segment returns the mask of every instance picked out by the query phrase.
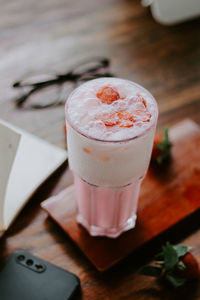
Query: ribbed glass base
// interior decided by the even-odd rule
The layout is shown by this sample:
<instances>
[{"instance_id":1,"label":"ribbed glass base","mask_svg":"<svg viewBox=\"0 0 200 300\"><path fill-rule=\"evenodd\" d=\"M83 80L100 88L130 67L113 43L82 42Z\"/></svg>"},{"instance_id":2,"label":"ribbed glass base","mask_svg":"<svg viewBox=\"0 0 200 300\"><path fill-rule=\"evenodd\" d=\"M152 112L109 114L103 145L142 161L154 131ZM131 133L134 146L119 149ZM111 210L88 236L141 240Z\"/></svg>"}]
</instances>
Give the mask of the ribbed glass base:
<instances>
[{"instance_id":1,"label":"ribbed glass base","mask_svg":"<svg viewBox=\"0 0 200 300\"><path fill-rule=\"evenodd\" d=\"M105 227L100 227L93 225L89 224L79 213L77 216L77 221L84 227L85 227L91 236L106 236L112 238L116 238L122 233L131 229L135 227L136 220L136 216L135 214L130 218L122 225L121 225L118 227L113 227L107 228L109 227L103 228Z\"/></svg>"},{"instance_id":2,"label":"ribbed glass base","mask_svg":"<svg viewBox=\"0 0 200 300\"><path fill-rule=\"evenodd\" d=\"M114 238L118 236L123 232L135 227L136 217L137 205L141 181L141 179L133 183L123 187L109 188L100 187L92 185L84 181L75 174L74 173L75 191L78 209L77 221L85 227L92 236L105 236Z\"/></svg>"}]
</instances>

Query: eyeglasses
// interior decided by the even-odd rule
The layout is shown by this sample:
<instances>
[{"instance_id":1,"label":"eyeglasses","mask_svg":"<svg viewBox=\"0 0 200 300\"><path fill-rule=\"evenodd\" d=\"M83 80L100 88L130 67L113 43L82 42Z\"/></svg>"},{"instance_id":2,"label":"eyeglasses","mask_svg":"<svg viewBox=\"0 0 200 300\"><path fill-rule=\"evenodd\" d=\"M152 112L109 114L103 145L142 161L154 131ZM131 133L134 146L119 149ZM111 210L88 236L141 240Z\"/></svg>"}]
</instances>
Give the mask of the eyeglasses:
<instances>
[{"instance_id":1,"label":"eyeglasses","mask_svg":"<svg viewBox=\"0 0 200 300\"><path fill-rule=\"evenodd\" d=\"M23 80L18 81L13 84L13 88L20 89L21 95L15 99L16 106L19 108L30 109L42 109L54 106L58 106L63 105L66 101L68 94L78 85L86 81L98 78L105 77L114 77L109 71L110 61L106 58L96 58L80 64L76 66L65 74L54 75L48 74L41 74L36 76L32 76L27 78Z\"/></svg>"}]
</instances>

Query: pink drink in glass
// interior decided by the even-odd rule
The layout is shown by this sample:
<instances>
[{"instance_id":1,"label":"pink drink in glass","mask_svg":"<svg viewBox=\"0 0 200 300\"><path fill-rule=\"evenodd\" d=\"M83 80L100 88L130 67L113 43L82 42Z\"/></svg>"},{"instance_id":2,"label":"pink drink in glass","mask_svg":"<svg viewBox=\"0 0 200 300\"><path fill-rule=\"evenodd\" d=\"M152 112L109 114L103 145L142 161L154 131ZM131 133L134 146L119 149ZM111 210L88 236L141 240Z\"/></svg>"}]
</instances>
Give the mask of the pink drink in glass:
<instances>
[{"instance_id":1,"label":"pink drink in glass","mask_svg":"<svg viewBox=\"0 0 200 300\"><path fill-rule=\"evenodd\" d=\"M75 191L78 209L77 221L85 227L92 236L105 236L115 238L125 231L135 227L137 206L141 183L146 173L149 164L158 115L158 111L156 103L152 95L142 87L130 81L116 78L102 78L87 82L78 88L70 95L66 105L66 116L68 145L69 163L74 175Z\"/></svg>"}]
</instances>

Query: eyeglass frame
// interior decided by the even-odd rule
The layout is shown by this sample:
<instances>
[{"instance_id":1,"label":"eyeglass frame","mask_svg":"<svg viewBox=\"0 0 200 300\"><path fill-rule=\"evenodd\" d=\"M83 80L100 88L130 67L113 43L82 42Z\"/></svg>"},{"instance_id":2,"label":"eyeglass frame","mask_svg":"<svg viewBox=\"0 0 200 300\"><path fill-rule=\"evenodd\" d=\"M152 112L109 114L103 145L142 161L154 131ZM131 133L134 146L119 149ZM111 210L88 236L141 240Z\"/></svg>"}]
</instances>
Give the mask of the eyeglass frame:
<instances>
[{"instance_id":1,"label":"eyeglass frame","mask_svg":"<svg viewBox=\"0 0 200 300\"><path fill-rule=\"evenodd\" d=\"M93 58L76 66L69 71L63 74L57 74L54 79L47 80L30 83L23 83L23 80L17 81L13 83L12 88L24 88L29 86L30 90L21 96L15 99L15 103L18 108L23 108L24 104L32 94L40 90L48 87L54 85L61 85L66 82L72 82L76 84L79 82L84 81L84 82L90 80L103 77L111 77L115 76L110 72L98 73L101 69L108 69L110 65L109 59L105 58ZM30 109L42 109L54 106L64 105L63 101L58 100L48 104L36 104L27 106ZM96 63L96 65L81 72L76 72L76 68L77 69L85 65L89 65L91 63Z\"/></svg>"}]
</instances>

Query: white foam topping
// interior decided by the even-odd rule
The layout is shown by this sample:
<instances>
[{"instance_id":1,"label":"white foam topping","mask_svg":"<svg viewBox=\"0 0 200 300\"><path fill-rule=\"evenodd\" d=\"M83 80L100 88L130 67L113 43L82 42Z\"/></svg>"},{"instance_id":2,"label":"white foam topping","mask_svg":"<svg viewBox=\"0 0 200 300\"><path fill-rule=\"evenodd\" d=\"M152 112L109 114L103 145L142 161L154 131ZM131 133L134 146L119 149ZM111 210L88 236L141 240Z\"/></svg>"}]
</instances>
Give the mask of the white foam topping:
<instances>
[{"instance_id":1,"label":"white foam topping","mask_svg":"<svg viewBox=\"0 0 200 300\"><path fill-rule=\"evenodd\" d=\"M116 78L102 78L98 79L92 80L82 85L71 94L67 102L66 108L66 112L68 119L74 128L84 135L96 139L110 141L118 141L133 138L140 135L154 124L157 119L157 105L154 99L150 93L142 87L130 81ZM119 98L118 99L109 103L103 101L98 96L105 87L109 87L119 94Z\"/></svg>"}]
</instances>

